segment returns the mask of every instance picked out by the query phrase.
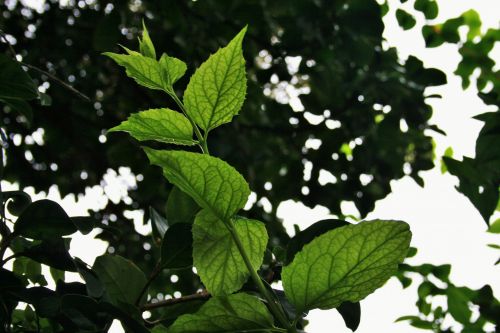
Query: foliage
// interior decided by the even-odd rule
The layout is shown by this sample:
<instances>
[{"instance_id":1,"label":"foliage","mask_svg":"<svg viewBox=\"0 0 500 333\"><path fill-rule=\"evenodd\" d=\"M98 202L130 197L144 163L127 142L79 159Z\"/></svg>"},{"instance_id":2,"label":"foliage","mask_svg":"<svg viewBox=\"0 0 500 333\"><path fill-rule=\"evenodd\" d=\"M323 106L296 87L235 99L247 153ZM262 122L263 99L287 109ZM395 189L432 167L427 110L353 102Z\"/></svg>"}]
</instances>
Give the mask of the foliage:
<instances>
[{"instance_id":1,"label":"foliage","mask_svg":"<svg viewBox=\"0 0 500 333\"><path fill-rule=\"evenodd\" d=\"M165 177L201 207L192 224L181 222L165 228L162 239L162 250L155 269L149 278L131 261L117 255L106 254L97 258L92 268L67 253L70 239L61 238L75 232L83 224L73 222L57 203L47 200L28 203L21 211L12 231L5 224L2 234L2 254L8 248L14 253L3 264L16 257L12 272L2 267L2 281L9 282L2 287L2 326L5 331L22 331L33 325L39 331L106 331L113 319L119 319L129 332L161 331L165 329L160 314L153 314L154 322L142 322L142 312L171 303L147 303L147 288L164 268L182 260L187 267L194 264L204 287L203 298L211 298L194 312L189 308L179 312L168 332L246 332L250 330L266 332L279 331L296 332L306 311L316 308L328 309L339 307L343 302L358 302L378 288L397 270L397 266L405 257L412 236L405 222L375 221L343 226L322 232L316 228L316 238L302 244L292 261L283 270L284 294L280 300L259 274L268 242L266 227L262 222L237 216L247 201L250 191L245 179L225 161L208 155L207 142L210 131L228 121L239 112L246 93L246 79L242 47L246 27L225 47L220 49L195 71L184 94L184 104L177 98L172 85L179 72L180 60L176 60L177 67L164 64L165 55L156 61L154 47L146 29L140 41L140 53L128 50L129 55L105 54L127 69L127 74L141 84L155 90L159 87L176 101L181 113L168 109L154 109L155 127L164 128L158 141L186 146L174 138L181 124L192 126L202 153L144 148L151 162L162 167ZM28 281L43 286L48 285L40 271L41 262L65 271L78 271L85 283L65 283L62 274L55 275L56 289L27 286ZM138 121L148 117L152 109L138 114L113 130L127 130L133 137L151 140L151 136L140 136L152 128L151 123ZM47 258L28 256L34 263L29 267L16 265L33 247L61 240L67 245L59 248L60 253L47 253ZM169 232L182 224L188 232L192 228L192 239L179 231L173 235L192 241L192 246L174 247L164 242L170 241ZM29 323L16 323L15 308L19 302L26 302L25 316L35 311ZM284 305L291 306L295 315L289 318ZM199 293L176 300L182 302L196 298ZM339 312L349 318L357 313L344 310ZM192 249L193 262L189 262L190 256L183 253ZM250 286L243 287L250 276L252 281ZM191 130L185 139L191 141L193 134ZM21 249L16 248L15 242L23 243ZM172 259L174 255L188 260ZM66 267L62 258L68 258ZM170 114L166 118L160 112ZM312 255L316 260L306 259Z\"/></svg>"}]
</instances>

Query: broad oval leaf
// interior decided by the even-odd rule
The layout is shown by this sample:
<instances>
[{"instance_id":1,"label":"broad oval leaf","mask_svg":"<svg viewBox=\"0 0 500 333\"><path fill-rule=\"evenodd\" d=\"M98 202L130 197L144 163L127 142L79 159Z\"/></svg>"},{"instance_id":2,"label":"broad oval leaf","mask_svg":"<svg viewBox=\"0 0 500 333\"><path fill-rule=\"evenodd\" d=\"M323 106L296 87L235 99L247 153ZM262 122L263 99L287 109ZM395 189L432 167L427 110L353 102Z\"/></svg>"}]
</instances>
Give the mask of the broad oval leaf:
<instances>
[{"instance_id":1,"label":"broad oval leaf","mask_svg":"<svg viewBox=\"0 0 500 333\"><path fill-rule=\"evenodd\" d=\"M194 121L199 126L206 132L220 125L231 121L234 116L239 113L245 99L246 89L245 61L243 57L242 46L242 41L247 28L245 26L229 43L226 47L220 49L198 68L191 78L184 95L184 103L188 114Z\"/></svg>"},{"instance_id":2,"label":"broad oval leaf","mask_svg":"<svg viewBox=\"0 0 500 333\"><path fill-rule=\"evenodd\" d=\"M177 269L192 266L193 261L192 256L192 241L193 243L192 235L191 224L182 223L178 223L169 227L163 238L161 248L161 264L163 268Z\"/></svg>"},{"instance_id":3,"label":"broad oval leaf","mask_svg":"<svg viewBox=\"0 0 500 333\"><path fill-rule=\"evenodd\" d=\"M173 184L192 197L200 207L207 209L214 213L220 219L226 221L244 206L250 193L249 187L242 175L237 172L234 168L225 162L217 158L203 154L181 151L161 151L145 148L144 149L151 163L162 167L165 177Z\"/></svg>"},{"instance_id":4,"label":"broad oval leaf","mask_svg":"<svg viewBox=\"0 0 500 333\"><path fill-rule=\"evenodd\" d=\"M405 257L410 243L411 235L408 224L397 221L369 221L332 230L318 237L304 247L296 256L291 264L283 268L282 274L284 290L287 296L300 312L316 308L325 309L335 308L345 301L356 302L362 299L384 284L387 279L397 270L397 266Z\"/></svg>"},{"instance_id":5,"label":"broad oval leaf","mask_svg":"<svg viewBox=\"0 0 500 333\"><path fill-rule=\"evenodd\" d=\"M187 118L181 114L168 108L162 108L158 109L151 109L133 114L119 125L108 131L123 131L127 132L136 139L140 141L149 140L154 140L162 142L183 145L194 145L196 142L192 139L193 133L193 127Z\"/></svg>"},{"instance_id":6,"label":"broad oval leaf","mask_svg":"<svg viewBox=\"0 0 500 333\"><path fill-rule=\"evenodd\" d=\"M243 293L240 293L227 296L214 297L207 301L195 314L188 314L180 316L168 330L169 333L190 333L251 332L269 332L273 327L273 318L263 303L256 297Z\"/></svg>"},{"instance_id":7,"label":"broad oval leaf","mask_svg":"<svg viewBox=\"0 0 500 333\"><path fill-rule=\"evenodd\" d=\"M47 239L55 239L76 232L77 228L61 206L54 201L43 199L32 203L25 209L19 217L14 226L14 234L23 236L29 238L40 240Z\"/></svg>"},{"instance_id":8,"label":"broad oval leaf","mask_svg":"<svg viewBox=\"0 0 500 333\"><path fill-rule=\"evenodd\" d=\"M232 293L240 289L249 277L249 273L244 261L228 229L221 220L206 210L202 210L196 217L193 226L193 261L199 275L207 290L213 295L224 295ZM236 217L233 226L240 239L254 269L256 270L261 266L268 239L267 230L262 222Z\"/></svg>"},{"instance_id":9,"label":"broad oval leaf","mask_svg":"<svg viewBox=\"0 0 500 333\"><path fill-rule=\"evenodd\" d=\"M103 284L112 304L127 311L128 305L134 305L142 289L145 285L147 280L144 274L134 263L129 260L117 255L103 255L96 258L93 269ZM145 292L140 303L146 302L146 294Z\"/></svg>"}]
</instances>

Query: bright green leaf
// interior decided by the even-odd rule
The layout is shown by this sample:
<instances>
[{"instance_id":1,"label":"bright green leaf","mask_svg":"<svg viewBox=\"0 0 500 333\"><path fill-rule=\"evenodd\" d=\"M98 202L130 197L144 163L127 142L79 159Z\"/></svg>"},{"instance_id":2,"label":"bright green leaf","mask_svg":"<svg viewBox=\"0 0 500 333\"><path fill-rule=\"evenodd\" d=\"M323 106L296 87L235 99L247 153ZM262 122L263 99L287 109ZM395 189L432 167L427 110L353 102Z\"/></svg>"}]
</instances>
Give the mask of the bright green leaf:
<instances>
[{"instance_id":1,"label":"bright green leaf","mask_svg":"<svg viewBox=\"0 0 500 333\"><path fill-rule=\"evenodd\" d=\"M199 275L207 290L213 295L225 295L239 290L249 277L249 272L229 231L222 221L206 210L202 210L196 217L193 226L193 259ZM233 226L240 239L254 269L256 270L261 266L268 239L267 232L262 222L237 217L234 221Z\"/></svg>"},{"instance_id":2,"label":"bright green leaf","mask_svg":"<svg viewBox=\"0 0 500 333\"><path fill-rule=\"evenodd\" d=\"M156 59L156 52L153 44L151 39L150 38L148 31L143 20L143 27L142 40L140 37L139 42L140 53L145 56L154 59Z\"/></svg>"},{"instance_id":3,"label":"bright green leaf","mask_svg":"<svg viewBox=\"0 0 500 333\"><path fill-rule=\"evenodd\" d=\"M119 125L108 131L124 131L129 133L136 139L140 141L149 140L154 140L167 143L186 145L194 145L196 142L192 140L193 132L193 127L187 118L178 112L166 108L152 109L133 114Z\"/></svg>"},{"instance_id":4,"label":"bright green leaf","mask_svg":"<svg viewBox=\"0 0 500 333\"><path fill-rule=\"evenodd\" d=\"M256 297L243 293L239 293L223 297L213 297L207 302L194 314L188 314L180 316L168 330L169 333L191 333L250 332L269 332L273 327L273 318L263 303L259 301Z\"/></svg>"},{"instance_id":5,"label":"bright green leaf","mask_svg":"<svg viewBox=\"0 0 500 333\"><path fill-rule=\"evenodd\" d=\"M192 197L200 207L205 208L211 211L220 219L226 221L244 206L250 193L249 187L245 180L235 169L225 162L217 158L203 154L181 151L160 151L147 148L144 148L151 163L162 167L165 177L173 184Z\"/></svg>"},{"instance_id":6,"label":"bright green leaf","mask_svg":"<svg viewBox=\"0 0 500 333\"><path fill-rule=\"evenodd\" d=\"M206 132L220 125L231 121L234 116L239 113L244 101L246 92L246 85L245 62L242 51L242 41L247 28L245 26L226 47L220 49L198 68L191 78L184 95L184 100L186 111L201 128Z\"/></svg>"},{"instance_id":7,"label":"bright green leaf","mask_svg":"<svg viewBox=\"0 0 500 333\"><path fill-rule=\"evenodd\" d=\"M103 54L114 60L119 65L125 67L127 75L136 81L140 85L154 90L171 91L172 89L168 75L168 73L162 68L157 60L137 54L127 55L108 52Z\"/></svg>"},{"instance_id":8,"label":"bright green leaf","mask_svg":"<svg viewBox=\"0 0 500 333\"><path fill-rule=\"evenodd\" d=\"M134 263L129 260L117 255L103 255L98 257L95 261L93 268L100 280L103 284L112 304L120 308L124 305L134 305L139 296L139 294L146 283L146 278L144 274ZM146 295L144 295L140 303L146 302Z\"/></svg>"},{"instance_id":9,"label":"bright green leaf","mask_svg":"<svg viewBox=\"0 0 500 333\"><path fill-rule=\"evenodd\" d=\"M489 228L488 227L488 232L490 233L494 233L499 234L500 232L500 218L498 219L497 219L492 223L491 224Z\"/></svg>"},{"instance_id":10,"label":"bright green leaf","mask_svg":"<svg viewBox=\"0 0 500 333\"><path fill-rule=\"evenodd\" d=\"M405 258L411 238L411 233L407 224L403 222L393 221L371 221L347 226L332 230L318 237L304 247L295 257L291 264L283 268L282 276L284 289L287 296L299 311L317 308L328 309L336 307L345 301L356 302L362 299L384 284L391 275L396 272L398 264Z\"/></svg>"},{"instance_id":11,"label":"bright green leaf","mask_svg":"<svg viewBox=\"0 0 500 333\"><path fill-rule=\"evenodd\" d=\"M44 200L35 201L26 208L19 217L14 226L14 233L28 238L37 239L53 239L74 233L77 229L70 218L59 204L53 201L44 199Z\"/></svg>"},{"instance_id":12,"label":"bright green leaf","mask_svg":"<svg viewBox=\"0 0 500 333\"><path fill-rule=\"evenodd\" d=\"M168 84L171 86L184 75L187 69L186 64L182 61L174 57L171 57L165 54L163 54L159 60L159 64L161 68L167 79ZM169 92L173 94L173 91Z\"/></svg>"}]
</instances>

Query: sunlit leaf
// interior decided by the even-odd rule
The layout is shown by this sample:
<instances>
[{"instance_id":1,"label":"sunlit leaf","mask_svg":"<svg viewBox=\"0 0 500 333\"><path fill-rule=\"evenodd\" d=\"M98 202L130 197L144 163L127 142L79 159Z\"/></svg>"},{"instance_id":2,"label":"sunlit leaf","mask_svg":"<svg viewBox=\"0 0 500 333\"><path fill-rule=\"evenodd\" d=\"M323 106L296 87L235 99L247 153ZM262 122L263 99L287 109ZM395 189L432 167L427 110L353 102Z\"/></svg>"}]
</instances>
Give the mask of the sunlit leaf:
<instances>
[{"instance_id":1,"label":"sunlit leaf","mask_svg":"<svg viewBox=\"0 0 500 333\"><path fill-rule=\"evenodd\" d=\"M226 220L232 216L240 209L244 206L250 193L249 187L245 180L235 169L225 162L217 158L203 154L181 151L161 151L145 148L147 154L151 163L162 167L165 177L173 184L192 197L197 203L201 207L209 210L222 220Z\"/></svg>"},{"instance_id":2,"label":"sunlit leaf","mask_svg":"<svg viewBox=\"0 0 500 333\"><path fill-rule=\"evenodd\" d=\"M216 217L207 210L203 210L196 217L193 227L193 260L199 276L207 289L212 295L225 295L236 291L241 288L248 278L249 273L244 261L227 227ZM268 237L264 224L258 221L241 218L235 218L232 224L241 241L253 268L257 270L262 263L264 252L268 241Z\"/></svg>"},{"instance_id":3,"label":"sunlit leaf","mask_svg":"<svg viewBox=\"0 0 500 333\"><path fill-rule=\"evenodd\" d=\"M187 314L179 317L168 329L169 333L189 333L252 332L269 332L273 327L273 318L264 304L255 297L244 293L239 293L233 295L217 297L213 297L207 302L194 314Z\"/></svg>"},{"instance_id":4,"label":"sunlit leaf","mask_svg":"<svg viewBox=\"0 0 500 333\"><path fill-rule=\"evenodd\" d=\"M220 49L198 68L195 73L191 78L184 95L184 100L186 111L203 130L208 131L220 125L231 121L234 116L239 113L244 101L246 92L246 85L245 62L242 51L242 41L247 28L245 26L226 47Z\"/></svg>"},{"instance_id":5,"label":"sunlit leaf","mask_svg":"<svg viewBox=\"0 0 500 333\"><path fill-rule=\"evenodd\" d=\"M396 272L398 264L405 258L411 237L411 233L407 224L403 222L393 221L371 221L347 226L332 230L318 237L304 247L295 257L291 264L283 268L282 274L284 290L287 296L300 311L316 308L327 309L336 307L345 301L356 302L362 299L384 284L389 277Z\"/></svg>"},{"instance_id":6,"label":"sunlit leaf","mask_svg":"<svg viewBox=\"0 0 500 333\"><path fill-rule=\"evenodd\" d=\"M152 140L168 143L184 145L194 145L196 142L192 139L193 133L193 127L187 118L178 112L166 108L152 109L133 114L119 125L108 131L124 131L128 133L139 141Z\"/></svg>"}]
</instances>

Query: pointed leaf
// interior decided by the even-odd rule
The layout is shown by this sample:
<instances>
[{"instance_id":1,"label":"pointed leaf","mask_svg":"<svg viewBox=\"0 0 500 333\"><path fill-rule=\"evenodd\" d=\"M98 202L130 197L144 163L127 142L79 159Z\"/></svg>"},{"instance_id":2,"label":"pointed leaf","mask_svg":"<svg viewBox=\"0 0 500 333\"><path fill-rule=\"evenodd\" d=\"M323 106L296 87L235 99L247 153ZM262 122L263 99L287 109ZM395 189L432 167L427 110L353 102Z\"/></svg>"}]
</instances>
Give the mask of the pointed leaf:
<instances>
[{"instance_id":1,"label":"pointed leaf","mask_svg":"<svg viewBox=\"0 0 500 333\"><path fill-rule=\"evenodd\" d=\"M184 95L184 100L186 111L193 119L204 131L208 131L220 125L231 121L234 115L238 114L243 104L246 92L246 85L245 62L242 51L242 41L247 28L245 26L238 34L226 47L218 50L215 54L211 55L207 61L200 66L191 78Z\"/></svg>"},{"instance_id":2,"label":"pointed leaf","mask_svg":"<svg viewBox=\"0 0 500 333\"><path fill-rule=\"evenodd\" d=\"M119 125L108 131L123 131L127 132L136 139L140 141L149 140L154 140L167 143L186 145L194 145L196 142L192 139L193 133L192 125L186 117L179 113L170 109L164 108L159 109L151 109L133 114Z\"/></svg>"},{"instance_id":3,"label":"pointed leaf","mask_svg":"<svg viewBox=\"0 0 500 333\"><path fill-rule=\"evenodd\" d=\"M168 330L169 333L185 333L236 332L269 332L273 327L273 318L263 303L259 301L256 297L243 293L236 294L224 297L213 297L208 301L194 314L188 314L180 316Z\"/></svg>"},{"instance_id":4,"label":"pointed leaf","mask_svg":"<svg viewBox=\"0 0 500 333\"><path fill-rule=\"evenodd\" d=\"M169 224L166 219L157 212L154 208L150 207L150 218L151 220L153 233L157 233L156 238L158 235L161 240L164 236L169 227Z\"/></svg>"},{"instance_id":5,"label":"pointed leaf","mask_svg":"<svg viewBox=\"0 0 500 333\"><path fill-rule=\"evenodd\" d=\"M235 169L225 162L217 158L203 154L181 151L159 151L147 148L144 148L151 163L162 167L166 178L173 184L192 197L197 203L201 207L209 210L222 220L226 221L244 206L250 193L249 187L245 180Z\"/></svg>"},{"instance_id":6,"label":"pointed leaf","mask_svg":"<svg viewBox=\"0 0 500 333\"><path fill-rule=\"evenodd\" d=\"M100 280L103 284L112 304L122 308L124 304L127 305L134 305L139 295L139 294L146 283L146 278L143 272L133 263L129 260L117 255L103 255L96 258L93 269L97 274ZM142 301L143 303L146 299L146 295L143 296Z\"/></svg>"},{"instance_id":7,"label":"pointed leaf","mask_svg":"<svg viewBox=\"0 0 500 333\"><path fill-rule=\"evenodd\" d=\"M174 57L171 57L166 54L163 54L159 61L160 66L165 75L166 75L168 84L171 86L185 74L187 67L185 63L181 60Z\"/></svg>"},{"instance_id":8,"label":"pointed leaf","mask_svg":"<svg viewBox=\"0 0 500 333\"><path fill-rule=\"evenodd\" d=\"M119 54L108 52L103 54L114 60L119 65L125 67L127 75L136 81L140 85L154 90L171 91L171 85L167 73L162 68L157 60L137 54L135 51L130 55Z\"/></svg>"},{"instance_id":9,"label":"pointed leaf","mask_svg":"<svg viewBox=\"0 0 500 333\"><path fill-rule=\"evenodd\" d=\"M287 296L300 312L314 308L327 309L337 307L344 301L356 302L362 299L384 284L387 279L397 270L397 265L405 258L411 237L411 233L407 224L403 222L393 221L372 221L346 226L332 230L318 237L304 247L295 257L291 264L283 268L282 274L284 290Z\"/></svg>"},{"instance_id":10,"label":"pointed leaf","mask_svg":"<svg viewBox=\"0 0 500 333\"><path fill-rule=\"evenodd\" d=\"M361 311L360 302L353 303L349 302L344 302L336 309L340 314L345 322L346 326L354 332L358 327L360 323Z\"/></svg>"},{"instance_id":11,"label":"pointed leaf","mask_svg":"<svg viewBox=\"0 0 500 333\"><path fill-rule=\"evenodd\" d=\"M192 255L192 245L193 241L192 236L191 224L181 223L177 223L168 228L163 238L161 248L161 264L163 268L177 269L192 266L193 262Z\"/></svg>"},{"instance_id":12,"label":"pointed leaf","mask_svg":"<svg viewBox=\"0 0 500 333\"><path fill-rule=\"evenodd\" d=\"M206 210L202 210L196 217L193 227L193 259L199 275L207 290L213 295L225 295L239 290L249 277L249 272L228 229L222 221ZM261 266L268 239L267 232L263 223L238 217L234 219L234 227L241 240L253 267L257 270Z\"/></svg>"},{"instance_id":13,"label":"pointed leaf","mask_svg":"<svg viewBox=\"0 0 500 333\"><path fill-rule=\"evenodd\" d=\"M156 53L155 48L150 37L147 29L143 20L143 28L142 39L139 39L139 43L140 53L145 56L154 59L156 59Z\"/></svg>"}]
</instances>

